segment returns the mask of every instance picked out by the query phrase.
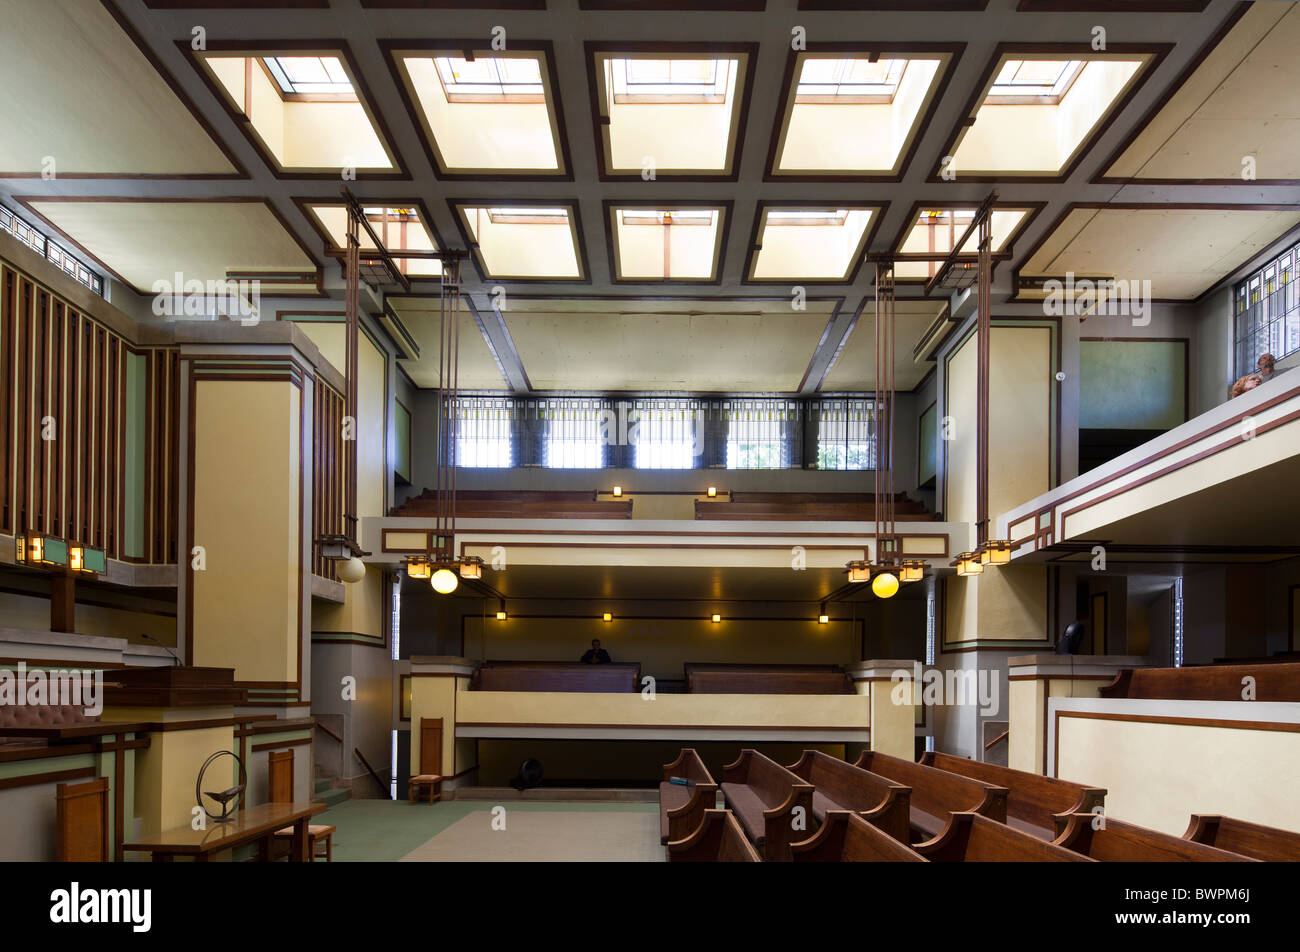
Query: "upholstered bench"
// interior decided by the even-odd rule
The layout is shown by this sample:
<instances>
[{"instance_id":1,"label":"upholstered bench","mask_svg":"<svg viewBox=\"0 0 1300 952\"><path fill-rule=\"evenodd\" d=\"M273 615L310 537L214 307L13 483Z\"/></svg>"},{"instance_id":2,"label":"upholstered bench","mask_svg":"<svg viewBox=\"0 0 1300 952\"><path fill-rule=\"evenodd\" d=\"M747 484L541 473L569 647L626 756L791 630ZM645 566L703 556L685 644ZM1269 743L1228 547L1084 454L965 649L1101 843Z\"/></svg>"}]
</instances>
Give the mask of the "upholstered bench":
<instances>
[{"instance_id":1,"label":"upholstered bench","mask_svg":"<svg viewBox=\"0 0 1300 952\"><path fill-rule=\"evenodd\" d=\"M43 747L47 742L42 738L6 736L6 728L26 729L66 727L99 722L99 715L87 716L83 707L45 704L0 704L0 748ZM18 688L25 692L26 687Z\"/></svg>"}]
</instances>

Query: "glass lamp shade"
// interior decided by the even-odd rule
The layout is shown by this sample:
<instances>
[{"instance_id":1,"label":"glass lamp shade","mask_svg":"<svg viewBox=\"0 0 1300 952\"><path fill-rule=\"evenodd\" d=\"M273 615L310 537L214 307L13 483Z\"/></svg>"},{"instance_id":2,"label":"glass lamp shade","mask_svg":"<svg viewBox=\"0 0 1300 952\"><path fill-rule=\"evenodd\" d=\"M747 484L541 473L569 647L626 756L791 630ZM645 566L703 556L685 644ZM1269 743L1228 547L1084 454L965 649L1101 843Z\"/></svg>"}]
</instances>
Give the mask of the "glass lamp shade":
<instances>
[{"instance_id":1,"label":"glass lamp shade","mask_svg":"<svg viewBox=\"0 0 1300 952\"><path fill-rule=\"evenodd\" d=\"M602 616L603 622L612 622L612 614L608 612L604 612Z\"/></svg>"},{"instance_id":2,"label":"glass lamp shade","mask_svg":"<svg viewBox=\"0 0 1300 952\"><path fill-rule=\"evenodd\" d=\"M428 579L432 573L432 567L427 561L421 560L413 560L407 563L407 573L409 577L416 579Z\"/></svg>"},{"instance_id":3,"label":"glass lamp shade","mask_svg":"<svg viewBox=\"0 0 1300 952\"><path fill-rule=\"evenodd\" d=\"M496 616L497 620L503 621L507 619L507 613L504 611L497 611Z\"/></svg>"},{"instance_id":4,"label":"glass lamp shade","mask_svg":"<svg viewBox=\"0 0 1300 952\"><path fill-rule=\"evenodd\" d=\"M721 615L716 613L711 616L711 621L716 624L721 622Z\"/></svg>"},{"instance_id":5,"label":"glass lamp shade","mask_svg":"<svg viewBox=\"0 0 1300 952\"><path fill-rule=\"evenodd\" d=\"M432 574L431 579L431 584L434 590L440 594L449 594L457 589L459 581L455 573L445 568L441 568Z\"/></svg>"},{"instance_id":6,"label":"glass lamp shade","mask_svg":"<svg viewBox=\"0 0 1300 952\"><path fill-rule=\"evenodd\" d=\"M482 564L481 560L474 559L465 561L460 564L460 577L466 579L481 579L482 575Z\"/></svg>"},{"instance_id":7,"label":"glass lamp shade","mask_svg":"<svg viewBox=\"0 0 1300 952\"><path fill-rule=\"evenodd\" d=\"M983 570L983 566L979 560L976 553L966 552L959 555L956 560L957 576L968 576L981 574Z\"/></svg>"},{"instance_id":8,"label":"glass lamp shade","mask_svg":"<svg viewBox=\"0 0 1300 952\"><path fill-rule=\"evenodd\" d=\"M998 565L1008 564L1011 558L1011 544L1009 540L1003 540L991 544L991 564Z\"/></svg>"},{"instance_id":9,"label":"glass lamp shade","mask_svg":"<svg viewBox=\"0 0 1300 952\"><path fill-rule=\"evenodd\" d=\"M827 614L823 613L819 615L818 620L819 624L828 624L829 618Z\"/></svg>"},{"instance_id":10,"label":"glass lamp shade","mask_svg":"<svg viewBox=\"0 0 1300 952\"><path fill-rule=\"evenodd\" d=\"M895 575L889 572L882 572L875 577L871 584L873 593L880 598L889 598L896 594L899 588L899 580Z\"/></svg>"},{"instance_id":11,"label":"glass lamp shade","mask_svg":"<svg viewBox=\"0 0 1300 952\"><path fill-rule=\"evenodd\" d=\"M991 563L993 554L993 543L986 543L977 553L981 565L986 565Z\"/></svg>"},{"instance_id":12,"label":"glass lamp shade","mask_svg":"<svg viewBox=\"0 0 1300 952\"><path fill-rule=\"evenodd\" d=\"M900 574L900 581L907 583L918 581L922 579L924 575L925 563L919 560L908 560L901 563Z\"/></svg>"},{"instance_id":13,"label":"glass lamp shade","mask_svg":"<svg viewBox=\"0 0 1300 952\"><path fill-rule=\"evenodd\" d=\"M355 583L360 581L365 577L366 571L365 563L359 558L354 557L336 562L336 571L341 581L348 583Z\"/></svg>"},{"instance_id":14,"label":"glass lamp shade","mask_svg":"<svg viewBox=\"0 0 1300 952\"><path fill-rule=\"evenodd\" d=\"M848 582L855 583L868 582L871 578L871 573L869 564L864 562L852 562L848 564Z\"/></svg>"}]
</instances>

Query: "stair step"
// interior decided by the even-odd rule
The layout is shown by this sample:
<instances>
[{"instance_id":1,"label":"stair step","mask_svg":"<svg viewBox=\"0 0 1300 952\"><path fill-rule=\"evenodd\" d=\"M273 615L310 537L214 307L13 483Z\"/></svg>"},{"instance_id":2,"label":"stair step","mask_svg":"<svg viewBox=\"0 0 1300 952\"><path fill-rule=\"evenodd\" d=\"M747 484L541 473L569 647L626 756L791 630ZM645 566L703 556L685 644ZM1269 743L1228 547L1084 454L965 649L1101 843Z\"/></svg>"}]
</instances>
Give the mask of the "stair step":
<instances>
[{"instance_id":1,"label":"stair step","mask_svg":"<svg viewBox=\"0 0 1300 952\"><path fill-rule=\"evenodd\" d=\"M332 787L324 791L317 791L316 800L324 803L331 807L345 801L350 800L351 794L349 790Z\"/></svg>"},{"instance_id":2,"label":"stair step","mask_svg":"<svg viewBox=\"0 0 1300 952\"><path fill-rule=\"evenodd\" d=\"M314 789L316 793L331 789L332 787L332 779L328 777L316 777L314 783Z\"/></svg>"}]
</instances>

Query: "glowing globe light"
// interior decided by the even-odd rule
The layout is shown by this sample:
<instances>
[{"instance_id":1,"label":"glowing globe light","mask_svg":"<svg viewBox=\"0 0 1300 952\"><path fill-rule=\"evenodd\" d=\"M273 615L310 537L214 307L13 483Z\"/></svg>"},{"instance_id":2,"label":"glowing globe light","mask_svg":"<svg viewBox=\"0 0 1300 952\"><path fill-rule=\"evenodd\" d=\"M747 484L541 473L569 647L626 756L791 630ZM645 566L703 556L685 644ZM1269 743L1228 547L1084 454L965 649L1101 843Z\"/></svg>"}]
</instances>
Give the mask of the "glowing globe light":
<instances>
[{"instance_id":1,"label":"glowing globe light","mask_svg":"<svg viewBox=\"0 0 1300 952\"><path fill-rule=\"evenodd\" d=\"M899 588L899 582L897 578L893 573L885 572L877 575L872 581L871 585L873 593L878 597L883 598L888 598L896 594Z\"/></svg>"},{"instance_id":2,"label":"glowing globe light","mask_svg":"<svg viewBox=\"0 0 1300 952\"><path fill-rule=\"evenodd\" d=\"M363 579L367 571L364 562L355 556L346 560L340 560L336 566L337 575L343 582L354 583Z\"/></svg>"},{"instance_id":3,"label":"glowing globe light","mask_svg":"<svg viewBox=\"0 0 1300 952\"><path fill-rule=\"evenodd\" d=\"M441 594L449 594L457 589L459 581L455 573L447 569L443 568L433 573L431 580L431 584L434 590Z\"/></svg>"}]
</instances>

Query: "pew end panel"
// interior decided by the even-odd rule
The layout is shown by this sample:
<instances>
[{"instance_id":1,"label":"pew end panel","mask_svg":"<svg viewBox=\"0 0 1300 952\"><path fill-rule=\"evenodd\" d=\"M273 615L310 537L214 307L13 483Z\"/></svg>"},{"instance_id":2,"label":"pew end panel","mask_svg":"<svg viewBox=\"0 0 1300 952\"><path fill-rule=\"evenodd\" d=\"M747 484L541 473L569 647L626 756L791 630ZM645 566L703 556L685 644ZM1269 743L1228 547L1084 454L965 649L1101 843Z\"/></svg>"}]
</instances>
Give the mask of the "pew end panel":
<instances>
[{"instance_id":1,"label":"pew end panel","mask_svg":"<svg viewBox=\"0 0 1300 952\"><path fill-rule=\"evenodd\" d=\"M759 856L730 810L708 809L697 829L683 839L670 841L667 845L668 858L669 862L760 862Z\"/></svg>"},{"instance_id":2,"label":"pew end panel","mask_svg":"<svg viewBox=\"0 0 1300 952\"><path fill-rule=\"evenodd\" d=\"M871 823L860 813L833 810L827 812L826 819L812 838L791 844L792 860L796 862L930 862L926 858Z\"/></svg>"},{"instance_id":3,"label":"pew end panel","mask_svg":"<svg viewBox=\"0 0 1300 952\"><path fill-rule=\"evenodd\" d=\"M912 849L931 861L942 862L1084 862L1094 861L1087 856L1045 841L974 812L954 812L948 824L940 834L925 842L912 845Z\"/></svg>"},{"instance_id":4,"label":"pew end panel","mask_svg":"<svg viewBox=\"0 0 1300 952\"><path fill-rule=\"evenodd\" d=\"M795 810L801 808L805 829L815 823L812 807L812 798L815 787L811 784L793 784L786 800L778 806L764 811L764 860L786 862L791 860L791 845L803 831L793 830Z\"/></svg>"}]
</instances>

